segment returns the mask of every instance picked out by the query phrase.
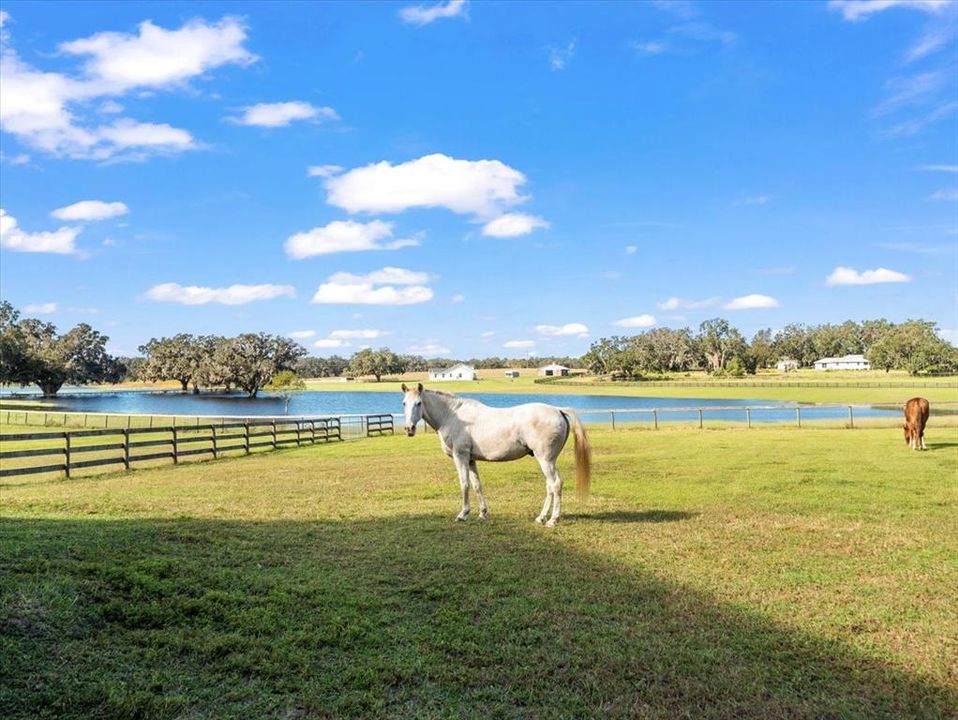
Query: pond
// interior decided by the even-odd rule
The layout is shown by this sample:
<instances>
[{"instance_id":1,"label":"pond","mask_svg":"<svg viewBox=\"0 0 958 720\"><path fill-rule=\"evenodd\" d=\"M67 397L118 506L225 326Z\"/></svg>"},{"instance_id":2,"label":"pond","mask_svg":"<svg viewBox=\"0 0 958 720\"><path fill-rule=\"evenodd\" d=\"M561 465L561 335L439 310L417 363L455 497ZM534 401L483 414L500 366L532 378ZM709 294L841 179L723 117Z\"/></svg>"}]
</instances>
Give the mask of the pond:
<instances>
[{"instance_id":1,"label":"pond","mask_svg":"<svg viewBox=\"0 0 958 720\"><path fill-rule=\"evenodd\" d=\"M777 401L749 399L674 398L569 394L460 393L464 397L472 397L490 406L505 407L528 402L541 402L576 409L586 422L611 422L611 410L616 410L616 421L651 421L651 409L659 410L659 422L698 420L698 408L703 408L704 419L739 421L746 420L745 407L762 408L751 413L752 422L790 421L795 419L795 404ZM282 397L265 394L251 400L242 393L204 393L197 395L175 392L129 391L101 392L85 391L81 388L65 388L57 398L35 401L52 410L101 413L199 416L279 416L285 411ZM354 414L401 413L401 396L399 392L307 391L296 395L290 400L289 414L293 416L334 416ZM802 406L802 417L810 419L841 419L847 417L847 406ZM855 417L891 417L902 412L896 408L855 407ZM680 411L676 408L697 408Z\"/></svg>"}]
</instances>

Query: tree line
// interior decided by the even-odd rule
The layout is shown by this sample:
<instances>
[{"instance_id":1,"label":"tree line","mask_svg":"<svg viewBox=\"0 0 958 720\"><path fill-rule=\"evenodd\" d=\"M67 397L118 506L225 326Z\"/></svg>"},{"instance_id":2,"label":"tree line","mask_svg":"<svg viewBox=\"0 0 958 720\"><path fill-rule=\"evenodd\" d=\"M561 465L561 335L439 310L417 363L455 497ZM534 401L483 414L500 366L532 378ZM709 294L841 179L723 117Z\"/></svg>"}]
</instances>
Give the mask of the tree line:
<instances>
[{"instance_id":1,"label":"tree line","mask_svg":"<svg viewBox=\"0 0 958 720\"><path fill-rule=\"evenodd\" d=\"M900 369L915 374L958 371L958 350L937 335L935 323L922 320L911 320L896 324L883 319L858 323L850 320L840 324L805 325L793 323L776 332L766 328L757 332L750 341L724 318L705 320L694 333L690 328L675 329L659 328L631 336L615 336L595 341L582 359L582 363L591 373L635 380L649 374L703 370L713 375L740 376L774 366L781 360L792 360L799 367L811 366L819 358L863 354L874 369Z\"/></svg>"},{"instance_id":2,"label":"tree line","mask_svg":"<svg viewBox=\"0 0 958 720\"><path fill-rule=\"evenodd\" d=\"M123 380L178 381L183 391L241 389L253 398L279 373L290 372L302 377L371 376L380 382L383 377L463 362L479 369L525 367L529 359L493 357L458 360L397 354L386 347L361 349L350 357L310 357L304 347L285 337L260 333L245 333L232 337L183 334L153 339L139 347L140 357L115 358L106 352L107 337L83 322L60 335L54 325L34 318L23 318L9 302L0 302L0 384L38 385L45 396L54 396L64 384L113 383ZM573 367L585 367L594 374L633 379L653 374L704 370L714 375L739 376L774 366L780 359L791 359L799 366L809 366L822 357L864 354L874 369L901 369L914 374L958 371L958 350L937 335L934 323L916 319L897 324L884 320L815 325L789 324L777 332L763 328L749 340L725 319L717 318L700 323L698 330L658 328L635 335L600 338L583 357L536 357L535 363L557 363Z\"/></svg>"}]
</instances>

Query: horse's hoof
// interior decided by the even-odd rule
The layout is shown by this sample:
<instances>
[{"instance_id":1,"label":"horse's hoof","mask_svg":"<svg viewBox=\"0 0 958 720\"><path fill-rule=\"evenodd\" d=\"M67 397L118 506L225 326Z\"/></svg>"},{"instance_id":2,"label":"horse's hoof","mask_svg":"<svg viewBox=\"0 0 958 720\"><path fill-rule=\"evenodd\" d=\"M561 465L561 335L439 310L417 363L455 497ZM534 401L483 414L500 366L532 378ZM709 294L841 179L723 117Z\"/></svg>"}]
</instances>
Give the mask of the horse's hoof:
<instances>
[{"instance_id":1,"label":"horse's hoof","mask_svg":"<svg viewBox=\"0 0 958 720\"><path fill-rule=\"evenodd\" d=\"M456 523L457 522L463 522L466 520L466 516L457 515L455 518Z\"/></svg>"},{"instance_id":2,"label":"horse's hoof","mask_svg":"<svg viewBox=\"0 0 958 720\"><path fill-rule=\"evenodd\" d=\"M484 521L488 520L488 513L481 513L478 517L479 521Z\"/></svg>"},{"instance_id":3,"label":"horse's hoof","mask_svg":"<svg viewBox=\"0 0 958 720\"><path fill-rule=\"evenodd\" d=\"M554 527L558 524L558 519L551 519L545 523L546 528L547 527Z\"/></svg>"},{"instance_id":4,"label":"horse's hoof","mask_svg":"<svg viewBox=\"0 0 958 720\"><path fill-rule=\"evenodd\" d=\"M534 523L542 525L544 521L544 517L540 516L541 517L537 517L534 519Z\"/></svg>"}]
</instances>

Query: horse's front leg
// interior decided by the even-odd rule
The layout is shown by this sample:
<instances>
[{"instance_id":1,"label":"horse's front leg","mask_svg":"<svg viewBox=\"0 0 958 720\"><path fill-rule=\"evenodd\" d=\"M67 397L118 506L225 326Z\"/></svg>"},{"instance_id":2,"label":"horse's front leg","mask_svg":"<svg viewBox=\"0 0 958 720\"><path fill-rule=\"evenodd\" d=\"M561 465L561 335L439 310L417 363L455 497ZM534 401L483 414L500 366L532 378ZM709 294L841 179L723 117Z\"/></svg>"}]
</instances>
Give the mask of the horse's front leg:
<instances>
[{"instance_id":1,"label":"horse's front leg","mask_svg":"<svg viewBox=\"0 0 958 720\"><path fill-rule=\"evenodd\" d=\"M469 486L470 476L469 467L470 459L468 454L464 454L457 452L453 452L453 458L457 471L459 479L461 491L462 505L460 513L455 517L456 521L464 521L470 513Z\"/></svg>"},{"instance_id":2,"label":"horse's front leg","mask_svg":"<svg viewBox=\"0 0 958 720\"><path fill-rule=\"evenodd\" d=\"M470 460L469 469L470 481L479 501L480 511L479 519L484 520L488 518L488 508L482 492L482 488L475 460Z\"/></svg>"}]
</instances>

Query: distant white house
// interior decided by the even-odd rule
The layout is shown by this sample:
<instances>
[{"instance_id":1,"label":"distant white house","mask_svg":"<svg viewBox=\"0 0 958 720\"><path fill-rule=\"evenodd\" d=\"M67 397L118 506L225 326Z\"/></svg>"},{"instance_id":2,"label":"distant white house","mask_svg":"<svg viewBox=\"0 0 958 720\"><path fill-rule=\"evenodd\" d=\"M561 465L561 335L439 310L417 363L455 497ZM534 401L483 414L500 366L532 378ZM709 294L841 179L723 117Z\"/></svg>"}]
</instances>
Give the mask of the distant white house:
<instances>
[{"instance_id":1,"label":"distant white house","mask_svg":"<svg viewBox=\"0 0 958 720\"><path fill-rule=\"evenodd\" d=\"M791 358L782 358L776 365L776 369L783 372L787 372L797 370L799 367L799 362Z\"/></svg>"},{"instance_id":2,"label":"distant white house","mask_svg":"<svg viewBox=\"0 0 958 720\"><path fill-rule=\"evenodd\" d=\"M823 358L814 362L814 368L817 370L870 370L870 364L862 354L851 354L840 357L831 357Z\"/></svg>"},{"instance_id":3,"label":"distant white house","mask_svg":"<svg viewBox=\"0 0 958 720\"><path fill-rule=\"evenodd\" d=\"M518 370L511 369L504 372L504 376L508 378L517 378L521 375Z\"/></svg>"},{"instance_id":4,"label":"distant white house","mask_svg":"<svg viewBox=\"0 0 958 720\"><path fill-rule=\"evenodd\" d=\"M434 381L469 380L477 380L477 373L476 369L468 365L461 363L448 368L432 368L428 370L428 374L429 380Z\"/></svg>"},{"instance_id":5,"label":"distant white house","mask_svg":"<svg viewBox=\"0 0 958 720\"><path fill-rule=\"evenodd\" d=\"M568 367L553 363L539 368L538 371L538 375L543 376L568 376L570 370Z\"/></svg>"}]
</instances>

